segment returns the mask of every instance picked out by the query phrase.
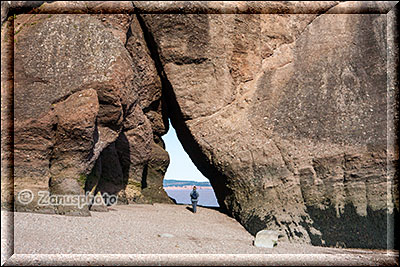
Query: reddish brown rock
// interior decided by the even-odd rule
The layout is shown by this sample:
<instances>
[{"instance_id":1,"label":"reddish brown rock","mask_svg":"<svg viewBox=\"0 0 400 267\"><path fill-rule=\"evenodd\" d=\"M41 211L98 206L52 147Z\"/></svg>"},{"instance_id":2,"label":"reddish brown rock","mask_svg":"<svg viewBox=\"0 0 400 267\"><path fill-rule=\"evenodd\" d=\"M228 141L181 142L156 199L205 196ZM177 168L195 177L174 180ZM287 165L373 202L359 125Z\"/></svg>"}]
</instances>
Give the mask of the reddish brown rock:
<instances>
[{"instance_id":1,"label":"reddish brown rock","mask_svg":"<svg viewBox=\"0 0 400 267\"><path fill-rule=\"evenodd\" d=\"M1 2L1 14L2 18L1 39L1 178L1 208L12 209L11 203L13 202L13 189L14 185L13 174L13 152L13 117L13 62L13 33L12 20L6 21L3 26L3 6L4 2Z\"/></svg>"},{"instance_id":2,"label":"reddish brown rock","mask_svg":"<svg viewBox=\"0 0 400 267\"><path fill-rule=\"evenodd\" d=\"M386 247L387 220L397 212L391 208L396 198L388 192L386 163L396 160L387 156L386 18L384 14L343 15L263 14L258 15L170 14L142 14L143 22L155 41L151 46L158 55L164 72L171 120L184 147L195 164L211 182L219 202L253 234L265 228L278 230L290 241L331 245L342 244L353 247ZM387 4L373 4L365 3L349 8L366 10L370 8L385 9ZM332 8L326 13L333 13L350 4L328 4Z\"/></svg>"},{"instance_id":3,"label":"reddish brown rock","mask_svg":"<svg viewBox=\"0 0 400 267\"><path fill-rule=\"evenodd\" d=\"M397 39L392 15L385 15L395 3L282 2L190 2L172 7L170 3L114 2L48 2L30 14L17 16L14 31L15 38L14 147L16 193L26 188L33 191L46 190L50 179L51 192L63 194L81 194L85 191L118 194L121 202L136 202L169 201L161 185L169 161L160 137L168 131L167 112L185 149L202 173L210 179L220 204L253 234L264 228L278 231L291 241L321 245L384 248L387 244L387 238L394 230L389 223L398 212L398 195L395 168L398 161L398 148L394 137L396 130L395 98L398 90L394 71L386 68L397 63ZM10 69L3 69L3 51L11 52L10 42L3 42L10 31L2 27L2 126L2 144L12 145L5 139L10 136L10 124L3 124L10 112L10 101L13 89ZM87 215L87 209L79 210L62 206L45 210L36 209L35 200L29 205L16 205L17 210ZM33 14L36 13L78 13L93 12L97 15L77 15ZM99 13L111 13L116 9L126 14L113 15ZM133 5L138 12L152 14L132 15ZM2 150L2 161L11 156ZM2 22L7 13L2 3Z\"/></svg>"},{"instance_id":4,"label":"reddish brown rock","mask_svg":"<svg viewBox=\"0 0 400 267\"><path fill-rule=\"evenodd\" d=\"M90 1L86 2L82 1L50 1L41 4L38 8L33 10L32 12L39 13L62 14L64 13L69 14L129 14L134 12L134 9L132 3L128 1Z\"/></svg>"},{"instance_id":5,"label":"reddish brown rock","mask_svg":"<svg viewBox=\"0 0 400 267\"><path fill-rule=\"evenodd\" d=\"M55 134L53 148L50 160L50 179L49 184L51 193L56 194L72 194L82 192L81 186L75 182L78 176L85 173L88 167L85 163L92 155L95 143L94 137L96 133L96 120L99 109L98 97L96 91L91 89L75 92L64 101L54 104L55 121L54 126Z\"/></svg>"},{"instance_id":6,"label":"reddish brown rock","mask_svg":"<svg viewBox=\"0 0 400 267\"><path fill-rule=\"evenodd\" d=\"M15 135L15 179L41 180L42 189L46 190L47 181L51 178L50 191L59 194L79 194L83 192L82 187L77 182L81 175L88 175L101 151L117 138L121 130L125 110L136 100L132 83L130 56L120 41L95 18L89 15L18 15L15 22L15 85L14 97ZM26 183L17 183L16 191L27 188ZM35 45L31 46L31 40L35 40ZM28 137L35 140L28 142ZM32 160L26 157L31 155Z\"/></svg>"},{"instance_id":7,"label":"reddish brown rock","mask_svg":"<svg viewBox=\"0 0 400 267\"><path fill-rule=\"evenodd\" d=\"M158 155L163 153L153 153L154 149L153 138L159 140L161 135L167 132L166 114L162 109L162 97L161 82L146 42L140 25L135 16L131 16L129 29L126 30L126 48L131 56L133 86L138 100L125 108L123 127L115 145L104 150L96 164L94 179L92 179L93 173L89 176L86 190L91 191L94 187L103 193L118 194L120 203L132 203L136 202L145 203L164 201L170 201L162 187L162 182L168 161L158 160ZM115 23L119 21L120 17L112 15L99 15L100 20L116 28ZM118 171L114 173L107 166L116 166L121 169L122 173ZM126 25L123 20L119 24ZM164 150L160 147L156 148L160 150ZM165 155L160 158L165 159Z\"/></svg>"},{"instance_id":8,"label":"reddish brown rock","mask_svg":"<svg viewBox=\"0 0 400 267\"><path fill-rule=\"evenodd\" d=\"M151 152L151 156L147 166L145 167L145 171L144 180L142 180L142 186L143 188L142 193L146 199L148 203L173 203L166 193L163 188L163 179L170 161L169 160L169 156L167 151L166 153L163 143L157 144L153 142L151 146L152 148Z\"/></svg>"},{"instance_id":9,"label":"reddish brown rock","mask_svg":"<svg viewBox=\"0 0 400 267\"><path fill-rule=\"evenodd\" d=\"M134 76L134 80L136 88L141 88L138 91L140 100L139 104L143 111L149 119L152 125L153 133L158 136L165 134L168 130L168 123L165 108L162 97L162 84L153 59L152 58L140 24L135 15L134 17L133 15L130 27L130 35L126 43L126 47L132 57L132 61Z\"/></svg>"}]
</instances>

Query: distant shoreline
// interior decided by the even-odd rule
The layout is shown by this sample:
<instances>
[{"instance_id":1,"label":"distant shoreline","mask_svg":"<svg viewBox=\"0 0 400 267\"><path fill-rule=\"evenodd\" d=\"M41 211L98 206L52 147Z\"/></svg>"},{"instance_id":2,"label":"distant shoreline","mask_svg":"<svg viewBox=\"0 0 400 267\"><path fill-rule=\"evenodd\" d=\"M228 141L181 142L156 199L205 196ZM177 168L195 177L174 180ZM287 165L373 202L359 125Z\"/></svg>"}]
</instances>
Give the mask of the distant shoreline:
<instances>
[{"instance_id":1,"label":"distant shoreline","mask_svg":"<svg viewBox=\"0 0 400 267\"><path fill-rule=\"evenodd\" d=\"M164 188L164 190L189 190L193 189L193 186L167 186L162 188ZM197 189L212 189L212 187L210 186L196 186Z\"/></svg>"},{"instance_id":2,"label":"distant shoreline","mask_svg":"<svg viewBox=\"0 0 400 267\"><path fill-rule=\"evenodd\" d=\"M192 189L193 186L195 186L200 189L201 188L208 189L212 189L212 187L209 181L200 181L180 180L176 180L172 179L170 180L164 179L163 183L163 187L168 189L171 188L171 190L178 189Z\"/></svg>"}]
</instances>

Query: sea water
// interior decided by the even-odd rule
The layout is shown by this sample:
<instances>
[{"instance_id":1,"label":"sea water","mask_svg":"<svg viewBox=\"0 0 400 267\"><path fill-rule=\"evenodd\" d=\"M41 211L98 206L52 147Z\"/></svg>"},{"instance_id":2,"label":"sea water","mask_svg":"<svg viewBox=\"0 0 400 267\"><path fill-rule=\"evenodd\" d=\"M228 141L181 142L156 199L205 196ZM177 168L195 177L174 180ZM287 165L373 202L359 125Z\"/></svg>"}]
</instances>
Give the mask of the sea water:
<instances>
[{"instance_id":1,"label":"sea water","mask_svg":"<svg viewBox=\"0 0 400 267\"><path fill-rule=\"evenodd\" d=\"M198 203L198 205L210 207L219 207L218 203L213 190L212 189L204 188L200 188L196 190L199 194ZM172 189L164 188L164 189L171 198L175 199L178 204L191 204L190 194L192 190L190 189Z\"/></svg>"}]
</instances>

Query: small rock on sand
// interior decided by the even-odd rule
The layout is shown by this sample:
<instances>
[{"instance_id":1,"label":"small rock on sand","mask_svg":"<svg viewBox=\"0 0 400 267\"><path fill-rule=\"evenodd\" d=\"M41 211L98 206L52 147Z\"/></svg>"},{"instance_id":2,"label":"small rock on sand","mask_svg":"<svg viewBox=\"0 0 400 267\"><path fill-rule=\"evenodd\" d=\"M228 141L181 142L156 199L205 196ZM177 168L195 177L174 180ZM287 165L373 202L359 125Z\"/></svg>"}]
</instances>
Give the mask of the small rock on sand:
<instances>
[{"instance_id":1,"label":"small rock on sand","mask_svg":"<svg viewBox=\"0 0 400 267\"><path fill-rule=\"evenodd\" d=\"M254 243L255 246L258 247L272 248L277 245L278 240L279 236L279 233L275 231L267 230L260 230L256 235Z\"/></svg>"},{"instance_id":2,"label":"small rock on sand","mask_svg":"<svg viewBox=\"0 0 400 267\"><path fill-rule=\"evenodd\" d=\"M157 235L160 237L170 238L174 237L174 235L167 233L164 233L162 234Z\"/></svg>"}]
</instances>

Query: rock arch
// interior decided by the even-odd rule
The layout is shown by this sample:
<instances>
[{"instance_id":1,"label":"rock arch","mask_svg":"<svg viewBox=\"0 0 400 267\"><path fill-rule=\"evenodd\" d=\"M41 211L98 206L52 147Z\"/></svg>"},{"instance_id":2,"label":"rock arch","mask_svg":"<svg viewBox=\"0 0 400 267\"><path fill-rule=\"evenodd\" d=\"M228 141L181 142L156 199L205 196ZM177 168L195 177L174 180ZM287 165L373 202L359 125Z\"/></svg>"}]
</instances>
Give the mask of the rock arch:
<instances>
[{"instance_id":1,"label":"rock arch","mask_svg":"<svg viewBox=\"0 0 400 267\"><path fill-rule=\"evenodd\" d=\"M125 10L127 14L66 15L32 14L17 15L13 29L9 20L2 29L2 53L14 45L4 46L7 30L9 39L14 29L15 45L15 87L4 86L15 95L14 146L14 171L15 193L27 188L62 194L82 194L98 185L100 191L114 190L124 202L170 201L162 190L162 179L169 161L160 137L166 133L170 118L180 141L199 170L209 178L221 207L234 217L252 234L264 228L279 230L287 240L321 245L340 245L375 248L392 247L386 239L394 230L387 222L398 216L398 196L395 172L398 156L394 135L397 125L390 120L395 118L396 76L387 66L396 61L396 37L392 18L395 14L367 14L370 9L386 13L392 8L389 4L329 4L319 3L311 14L263 14L263 9L280 12L282 7L250 7L256 14L207 14L194 14L202 8L188 6L186 14L141 14L158 7L136 3ZM88 210L61 208L45 210L15 202L16 210L65 213L88 215ZM39 11L60 10L59 3L41 5ZM284 10L305 10L305 6L288 3ZM363 10L365 14L336 14L354 9ZM95 12L97 7L84 7Z\"/></svg>"}]
</instances>

